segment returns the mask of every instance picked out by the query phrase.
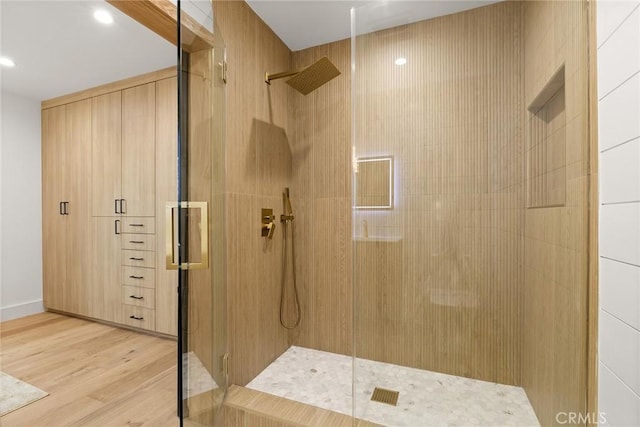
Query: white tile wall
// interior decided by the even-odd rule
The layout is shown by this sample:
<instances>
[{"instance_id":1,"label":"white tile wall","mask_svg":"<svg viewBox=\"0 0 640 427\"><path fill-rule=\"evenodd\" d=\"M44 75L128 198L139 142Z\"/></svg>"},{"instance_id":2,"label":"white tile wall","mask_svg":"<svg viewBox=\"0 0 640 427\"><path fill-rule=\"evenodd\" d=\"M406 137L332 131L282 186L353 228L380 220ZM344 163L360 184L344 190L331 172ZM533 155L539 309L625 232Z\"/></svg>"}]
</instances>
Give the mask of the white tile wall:
<instances>
[{"instance_id":1,"label":"white tile wall","mask_svg":"<svg viewBox=\"0 0 640 427\"><path fill-rule=\"evenodd\" d=\"M636 7L632 14L615 31L611 36L598 50L598 98L601 99L607 95L614 89L632 76L640 70L640 56L638 28L640 20L640 8Z\"/></svg>"},{"instance_id":2,"label":"white tile wall","mask_svg":"<svg viewBox=\"0 0 640 427\"><path fill-rule=\"evenodd\" d=\"M600 213L600 256L640 266L640 203L622 203L620 204L611 204L601 206ZM604 178L601 178L601 188Z\"/></svg>"},{"instance_id":3,"label":"white tile wall","mask_svg":"<svg viewBox=\"0 0 640 427\"><path fill-rule=\"evenodd\" d=\"M638 267L612 260L601 258L600 265L600 282L607 285L601 287L599 296L601 309L613 314L618 318L640 331L640 267Z\"/></svg>"},{"instance_id":4,"label":"white tile wall","mask_svg":"<svg viewBox=\"0 0 640 427\"><path fill-rule=\"evenodd\" d=\"M600 329L608 333L603 334L600 341L601 347L599 356L602 363L619 377L624 379L625 383L635 394L640 395L640 334L638 330L623 322L605 311L601 311L599 319L600 325Z\"/></svg>"},{"instance_id":5,"label":"white tile wall","mask_svg":"<svg viewBox=\"0 0 640 427\"><path fill-rule=\"evenodd\" d=\"M597 4L598 70L598 115L600 164L600 212L599 251L600 256L599 371L599 410L607 418L600 426L640 427L640 0L628 1L598 0Z\"/></svg>"},{"instance_id":6,"label":"white tile wall","mask_svg":"<svg viewBox=\"0 0 640 427\"><path fill-rule=\"evenodd\" d=\"M600 47L611 35L624 19L630 15L631 13L638 5L636 1L632 1L626 0L622 1L618 0L598 0L597 32L598 38L598 47Z\"/></svg>"},{"instance_id":7,"label":"white tile wall","mask_svg":"<svg viewBox=\"0 0 640 427\"><path fill-rule=\"evenodd\" d=\"M625 82L622 86L601 100L598 107L599 127L599 138L600 150L603 151L627 141L637 138L640 134L640 102L640 72L633 77ZM619 107L624 105L624 109Z\"/></svg>"},{"instance_id":8,"label":"white tile wall","mask_svg":"<svg viewBox=\"0 0 640 427\"><path fill-rule=\"evenodd\" d=\"M638 396L633 393L614 373L600 362L599 377L599 412L603 413L608 425L612 427L635 427L640 426L640 407L638 404Z\"/></svg>"},{"instance_id":9,"label":"white tile wall","mask_svg":"<svg viewBox=\"0 0 640 427\"><path fill-rule=\"evenodd\" d=\"M640 201L640 169L638 166L640 163L640 140L637 139L602 153L600 167L601 174L600 199L601 203L611 203ZM640 123L640 110L636 116L637 123Z\"/></svg>"}]
</instances>

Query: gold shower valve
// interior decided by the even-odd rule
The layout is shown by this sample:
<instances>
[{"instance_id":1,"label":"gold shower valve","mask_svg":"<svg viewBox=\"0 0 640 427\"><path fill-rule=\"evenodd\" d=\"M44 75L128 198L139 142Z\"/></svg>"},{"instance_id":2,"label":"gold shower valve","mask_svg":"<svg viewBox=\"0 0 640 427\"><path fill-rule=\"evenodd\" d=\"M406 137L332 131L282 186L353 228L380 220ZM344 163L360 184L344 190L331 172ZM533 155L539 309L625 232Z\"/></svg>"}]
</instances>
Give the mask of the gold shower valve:
<instances>
[{"instance_id":1,"label":"gold shower valve","mask_svg":"<svg viewBox=\"0 0 640 427\"><path fill-rule=\"evenodd\" d=\"M262 211L262 217L261 236L270 239L272 238L276 227L275 220L275 216L273 213L273 209L263 208Z\"/></svg>"}]
</instances>

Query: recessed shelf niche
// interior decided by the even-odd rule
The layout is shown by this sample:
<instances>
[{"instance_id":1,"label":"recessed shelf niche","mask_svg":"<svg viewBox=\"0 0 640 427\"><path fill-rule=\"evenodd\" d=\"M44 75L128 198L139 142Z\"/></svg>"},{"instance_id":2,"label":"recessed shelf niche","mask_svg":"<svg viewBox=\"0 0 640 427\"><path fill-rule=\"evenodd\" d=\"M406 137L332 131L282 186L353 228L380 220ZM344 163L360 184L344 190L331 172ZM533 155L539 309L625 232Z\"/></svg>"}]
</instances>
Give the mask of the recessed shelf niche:
<instances>
[{"instance_id":1,"label":"recessed shelf niche","mask_svg":"<svg viewBox=\"0 0 640 427\"><path fill-rule=\"evenodd\" d=\"M535 208L564 206L566 201L566 129L565 106L565 69L563 65L551 78L535 98L528 108L527 163L527 208Z\"/></svg>"}]
</instances>

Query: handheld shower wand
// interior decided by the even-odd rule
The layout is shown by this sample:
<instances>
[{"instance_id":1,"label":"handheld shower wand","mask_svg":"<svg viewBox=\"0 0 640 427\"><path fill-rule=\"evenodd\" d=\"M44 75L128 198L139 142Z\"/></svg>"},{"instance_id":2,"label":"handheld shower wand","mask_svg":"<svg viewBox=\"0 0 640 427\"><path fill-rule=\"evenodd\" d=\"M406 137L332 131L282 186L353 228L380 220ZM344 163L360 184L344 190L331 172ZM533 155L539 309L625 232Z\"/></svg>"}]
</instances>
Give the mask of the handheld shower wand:
<instances>
[{"instance_id":1,"label":"handheld shower wand","mask_svg":"<svg viewBox=\"0 0 640 427\"><path fill-rule=\"evenodd\" d=\"M289 194L289 188L285 188L283 192L283 213L281 216L281 222L283 225L283 252L282 261L281 284L280 319L280 324L287 329L294 329L299 325L301 318L301 312L297 285L295 263L295 247L294 224L294 217ZM287 325L284 319L284 310L285 300L286 280L288 251L287 250L287 234L289 224L291 224L291 246L293 287L296 315L296 320L293 326Z\"/></svg>"},{"instance_id":2,"label":"handheld shower wand","mask_svg":"<svg viewBox=\"0 0 640 427\"><path fill-rule=\"evenodd\" d=\"M283 210L284 214L281 217L281 222L284 223L294 220L294 217L289 194L289 188L285 188L283 192Z\"/></svg>"}]
</instances>

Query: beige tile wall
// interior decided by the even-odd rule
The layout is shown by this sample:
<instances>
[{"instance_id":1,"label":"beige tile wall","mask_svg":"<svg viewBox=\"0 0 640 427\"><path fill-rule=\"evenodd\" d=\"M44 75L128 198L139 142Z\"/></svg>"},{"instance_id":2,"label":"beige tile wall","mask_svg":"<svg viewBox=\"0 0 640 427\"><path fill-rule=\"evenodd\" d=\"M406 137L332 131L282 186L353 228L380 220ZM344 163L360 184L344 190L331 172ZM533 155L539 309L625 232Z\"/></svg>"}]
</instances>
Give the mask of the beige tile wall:
<instances>
[{"instance_id":1,"label":"beige tile wall","mask_svg":"<svg viewBox=\"0 0 640 427\"><path fill-rule=\"evenodd\" d=\"M565 66L565 125L566 151L557 155L566 161L566 198L564 206L539 209L527 209L525 220L525 267L522 382L542 425L558 425L555 415L558 411L586 411L586 337L587 317L588 169L589 142L587 138L588 115L587 80L587 3L583 1L524 2L523 26L524 30L524 88L525 104L529 105L561 65Z\"/></svg>"},{"instance_id":2,"label":"beige tile wall","mask_svg":"<svg viewBox=\"0 0 640 427\"><path fill-rule=\"evenodd\" d=\"M295 135L292 146L293 168L292 203L296 214L296 240L298 283L302 300L302 319L300 329L294 336L297 345L350 355L352 347L352 262L351 234L350 115L350 40L346 40L293 53L293 68L303 68L326 55L343 74L306 96L293 92L291 98L292 112L295 122Z\"/></svg>"},{"instance_id":3,"label":"beige tile wall","mask_svg":"<svg viewBox=\"0 0 640 427\"><path fill-rule=\"evenodd\" d=\"M228 313L228 333L230 360L230 383L245 385L289 347L287 333L278 322L279 310L282 231L278 222L275 236L269 243L260 235L261 219L261 208L272 208L277 217L282 213L282 188L292 184L291 138L293 133L290 129L292 122L289 115L290 89L281 81L268 86L264 83L264 73L285 71L291 68L290 51L243 1L214 1L214 12L227 48L228 78L226 89L226 183L226 253Z\"/></svg>"},{"instance_id":4,"label":"beige tile wall","mask_svg":"<svg viewBox=\"0 0 640 427\"><path fill-rule=\"evenodd\" d=\"M396 164L396 208L389 212L351 213L351 96L349 40L291 53L243 2L216 2L216 12L228 50L230 76L227 88L227 199L229 332L232 383L246 384L291 343L351 355L354 317L357 356L510 384L524 385L543 423L552 423L551 414L555 408L578 408L583 376L586 275L586 113L584 57L573 53L584 40L578 36L584 23L579 2L508 2L376 33L359 39L356 96L356 149L359 156L393 154ZM525 210L527 106L563 61L566 68L566 207ZM295 217L296 265L303 317L298 330L288 334L278 323L280 285L281 227L269 246L259 235L260 207L272 207L280 215L282 186L290 186ZM343 74L306 97L277 82L267 88L261 74L306 66L327 55ZM399 243L352 243L352 234L361 234L366 219L370 235L399 237ZM394 67L393 60L401 54L409 59L405 68ZM287 318L292 320L291 301L287 302ZM356 262L356 282L353 278L353 258Z\"/></svg>"},{"instance_id":5,"label":"beige tile wall","mask_svg":"<svg viewBox=\"0 0 640 427\"><path fill-rule=\"evenodd\" d=\"M355 343L357 356L511 384L520 383L520 318L522 274L523 178L520 5L504 4L380 32L358 39L357 54L356 152L358 156L394 155L396 172L396 208L389 212L356 212L352 228L350 202L350 126L349 40L294 53L294 65L305 65L327 55L344 74L306 98L294 96L296 131L294 155L294 187L306 220L297 234L304 250L299 256L304 298L303 323L298 344L348 354L350 349L352 229L359 236L366 219L370 235L401 237L400 243L359 243L355 247L357 267L355 282ZM402 54L410 61L403 69L393 65L394 59Z\"/></svg>"}]
</instances>

